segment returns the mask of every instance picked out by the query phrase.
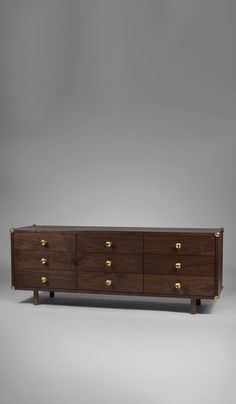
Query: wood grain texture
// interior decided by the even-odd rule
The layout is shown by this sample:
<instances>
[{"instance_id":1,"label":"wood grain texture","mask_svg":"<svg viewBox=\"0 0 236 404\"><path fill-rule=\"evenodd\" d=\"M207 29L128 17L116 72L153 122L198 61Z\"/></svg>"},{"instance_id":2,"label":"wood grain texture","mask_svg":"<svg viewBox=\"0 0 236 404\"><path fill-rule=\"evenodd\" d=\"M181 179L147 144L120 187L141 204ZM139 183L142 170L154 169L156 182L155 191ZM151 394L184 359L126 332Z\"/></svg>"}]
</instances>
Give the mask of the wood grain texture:
<instances>
[{"instance_id":1,"label":"wood grain texture","mask_svg":"<svg viewBox=\"0 0 236 404\"><path fill-rule=\"evenodd\" d=\"M31 226L21 227L15 228L15 231L20 232L34 232L32 233L41 232L81 232L97 232L101 233L106 232L127 233L164 233L169 234L178 233L187 233L191 235L198 234L213 234L217 232L222 232L224 228L177 228L141 227L129 227L97 226L71 226L49 225L33 225Z\"/></svg>"},{"instance_id":2,"label":"wood grain texture","mask_svg":"<svg viewBox=\"0 0 236 404\"><path fill-rule=\"evenodd\" d=\"M77 239L78 241L78 252L96 252L112 254L111 253L133 254L142 253L143 249L143 240L142 235L136 234L137 233L131 234L118 234L113 232L111 233L106 232L102 233L87 232L85 233L78 233ZM110 248L106 247L106 241L110 241L112 243Z\"/></svg>"},{"instance_id":3,"label":"wood grain texture","mask_svg":"<svg viewBox=\"0 0 236 404\"><path fill-rule=\"evenodd\" d=\"M14 232L14 246L15 250L25 250L46 252L47 251L55 251L76 252L76 234L63 232L57 232L59 233L51 232L34 232L36 233L28 232ZM47 244L44 248L41 244L41 240L47 240Z\"/></svg>"},{"instance_id":4,"label":"wood grain texture","mask_svg":"<svg viewBox=\"0 0 236 404\"><path fill-rule=\"evenodd\" d=\"M14 233L12 232L10 233L11 247L11 286L14 287L15 287L15 252L14 237Z\"/></svg>"},{"instance_id":5,"label":"wood grain texture","mask_svg":"<svg viewBox=\"0 0 236 404\"><path fill-rule=\"evenodd\" d=\"M143 258L142 254L122 254L116 253L118 254L108 253L105 254L101 253L80 253L78 257L78 270L81 272L102 272L106 271L108 274L116 272L137 273L143 273ZM110 267L106 266L106 260L110 260L112 263Z\"/></svg>"},{"instance_id":6,"label":"wood grain texture","mask_svg":"<svg viewBox=\"0 0 236 404\"><path fill-rule=\"evenodd\" d=\"M42 252L29 251L15 250L15 266L16 270L25 269L37 269L42 270L46 269L55 270L76 270L76 258L75 254L71 253L64 252L58 251L50 252L46 250ZM42 258L48 259L46 264L42 264L41 261Z\"/></svg>"},{"instance_id":7,"label":"wood grain texture","mask_svg":"<svg viewBox=\"0 0 236 404\"><path fill-rule=\"evenodd\" d=\"M61 291L89 293L117 294L172 297L186 297L191 299L191 312L196 313L196 306L201 298L209 298L213 299L215 295L220 295L222 284L223 229L209 229L145 228L58 226L32 226L15 229L11 236L12 262L12 282L17 289L34 290L34 301L38 302L38 290L46 290L53 295L53 291ZM111 268L104 265L107 260L112 260ZM41 264L41 258L47 258L47 265ZM41 240L47 240L46 248L41 245ZM46 284L41 281L42 275L47 278ZM111 248L106 247L106 241L111 241ZM176 263L182 264L180 270L175 267ZM181 248L176 250L176 243L181 243ZM107 279L111 280L111 286L106 285ZM176 283L180 283L180 289L175 287Z\"/></svg>"},{"instance_id":8,"label":"wood grain texture","mask_svg":"<svg viewBox=\"0 0 236 404\"><path fill-rule=\"evenodd\" d=\"M144 235L144 254L150 254L181 255L198 255L215 256L215 237L213 234L205 235L196 235L178 234L174 235L156 234L150 235ZM176 243L181 243L181 249L176 249Z\"/></svg>"},{"instance_id":9,"label":"wood grain texture","mask_svg":"<svg viewBox=\"0 0 236 404\"><path fill-rule=\"evenodd\" d=\"M214 277L186 276L182 276L153 275L144 275L144 293L156 293L164 295L191 296L214 296ZM175 284L177 283L181 283L181 288L176 290Z\"/></svg>"},{"instance_id":10,"label":"wood grain texture","mask_svg":"<svg viewBox=\"0 0 236 404\"><path fill-rule=\"evenodd\" d=\"M76 271L59 271L39 270L34 270L26 269L22 270L16 271L15 282L17 288L29 288L43 290L49 290L47 291L53 290L59 288L66 290L67 289L76 289ZM44 285L41 281L41 277L47 277L47 281Z\"/></svg>"},{"instance_id":11,"label":"wood grain texture","mask_svg":"<svg viewBox=\"0 0 236 404\"><path fill-rule=\"evenodd\" d=\"M215 296L219 296L222 290L223 286L223 275L222 271L223 265L223 232L222 234L221 232L220 237L216 237L215 241L216 243L216 255L215 272L216 276L215 285Z\"/></svg>"},{"instance_id":12,"label":"wood grain texture","mask_svg":"<svg viewBox=\"0 0 236 404\"><path fill-rule=\"evenodd\" d=\"M122 292L126 292L133 293L131 292L142 293L143 291L143 279L142 275L138 274L123 274L119 273L111 274L92 272L88 273L77 273L77 287L78 291L93 291L111 293ZM108 279L112 281L112 285L107 287L105 283Z\"/></svg>"},{"instance_id":13,"label":"wood grain texture","mask_svg":"<svg viewBox=\"0 0 236 404\"><path fill-rule=\"evenodd\" d=\"M214 256L204 256L198 255L198 256L170 255L144 254L144 273L155 274L160 274L173 275L175 276L179 274L181 275L214 276L214 271L215 261ZM176 269L175 264L180 262L181 266L181 269Z\"/></svg>"}]
</instances>

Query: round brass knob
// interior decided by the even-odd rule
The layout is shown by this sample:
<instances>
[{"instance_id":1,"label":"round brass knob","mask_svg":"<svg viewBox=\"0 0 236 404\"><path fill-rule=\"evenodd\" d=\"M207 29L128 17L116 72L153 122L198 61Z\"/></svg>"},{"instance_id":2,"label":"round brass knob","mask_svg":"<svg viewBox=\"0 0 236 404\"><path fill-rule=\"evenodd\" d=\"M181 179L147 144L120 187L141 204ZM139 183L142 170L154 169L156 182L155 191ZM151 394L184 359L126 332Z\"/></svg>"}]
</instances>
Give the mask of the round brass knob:
<instances>
[{"instance_id":1,"label":"round brass knob","mask_svg":"<svg viewBox=\"0 0 236 404\"><path fill-rule=\"evenodd\" d=\"M175 247L177 248L175 249L181 249L182 246L181 243L177 242L179 243L176 243Z\"/></svg>"},{"instance_id":2,"label":"round brass knob","mask_svg":"<svg viewBox=\"0 0 236 404\"><path fill-rule=\"evenodd\" d=\"M107 248L110 248L112 246L112 242L110 241L106 241L106 243L105 244Z\"/></svg>"},{"instance_id":3,"label":"round brass knob","mask_svg":"<svg viewBox=\"0 0 236 404\"><path fill-rule=\"evenodd\" d=\"M47 259L45 258L41 258L41 264L45 265L47 263Z\"/></svg>"},{"instance_id":4,"label":"round brass knob","mask_svg":"<svg viewBox=\"0 0 236 404\"><path fill-rule=\"evenodd\" d=\"M108 268L112 266L112 261L110 260L106 260L105 264L107 268L108 266Z\"/></svg>"},{"instance_id":5,"label":"round brass knob","mask_svg":"<svg viewBox=\"0 0 236 404\"><path fill-rule=\"evenodd\" d=\"M41 276L41 281L43 284L47 283L47 277L43 276L42 278Z\"/></svg>"},{"instance_id":6,"label":"round brass knob","mask_svg":"<svg viewBox=\"0 0 236 404\"><path fill-rule=\"evenodd\" d=\"M108 287L112 285L112 280L108 279L105 281L106 286L108 286Z\"/></svg>"},{"instance_id":7,"label":"round brass knob","mask_svg":"<svg viewBox=\"0 0 236 404\"><path fill-rule=\"evenodd\" d=\"M175 268L177 269L181 269L181 263L177 262L176 264L175 262Z\"/></svg>"},{"instance_id":8,"label":"round brass knob","mask_svg":"<svg viewBox=\"0 0 236 404\"><path fill-rule=\"evenodd\" d=\"M182 283L179 282L175 283L175 287L176 289L180 289L181 288L181 284Z\"/></svg>"},{"instance_id":9,"label":"round brass knob","mask_svg":"<svg viewBox=\"0 0 236 404\"><path fill-rule=\"evenodd\" d=\"M47 245L47 241L43 239L42 239L40 243L41 243L41 246L45 247Z\"/></svg>"}]
</instances>

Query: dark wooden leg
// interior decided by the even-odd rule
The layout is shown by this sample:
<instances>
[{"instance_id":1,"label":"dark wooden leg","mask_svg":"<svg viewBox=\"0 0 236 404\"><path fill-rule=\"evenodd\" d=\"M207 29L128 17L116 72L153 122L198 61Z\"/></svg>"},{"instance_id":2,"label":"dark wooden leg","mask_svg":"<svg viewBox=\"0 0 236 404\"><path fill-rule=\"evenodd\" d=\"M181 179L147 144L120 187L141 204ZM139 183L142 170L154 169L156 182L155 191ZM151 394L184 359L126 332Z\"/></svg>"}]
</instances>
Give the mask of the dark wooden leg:
<instances>
[{"instance_id":1,"label":"dark wooden leg","mask_svg":"<svg viewBox=\"0 0 236 404\"><path fill-rule=\"evenodd\" d=\"M54 296L54 291L50 291L50 297L53 298Z\"/></svg>"},{"instance_id":2,"label":"dark wooden leg","mask_svg":"<svg viewBox=\"0 0 236 404\"><path fill-rule=\"evenodd\" d=\"M191 314L196 314L196 298L191 298Z\"/></svg>"},{"instance_id":3,"label":"dark wooden leg","mask_svg":"<svg viewBox=\"0 0 236 404\"><path fill-rule=\"evenodd\" d=\"M39 303L39 295L38 290L34 290L33 293L33 303L34 305L38 305Z\"/></svg>"},{"instance_id":4,"label":"dark wooden leg","mask_svg":"<svg viewBox=\"0 0 236 404\"><path fill-rule=\"evenodd\" d=\"M199 306L201 305L201 299L196 299L196 305Z\"/></svg>"}]
</instances>

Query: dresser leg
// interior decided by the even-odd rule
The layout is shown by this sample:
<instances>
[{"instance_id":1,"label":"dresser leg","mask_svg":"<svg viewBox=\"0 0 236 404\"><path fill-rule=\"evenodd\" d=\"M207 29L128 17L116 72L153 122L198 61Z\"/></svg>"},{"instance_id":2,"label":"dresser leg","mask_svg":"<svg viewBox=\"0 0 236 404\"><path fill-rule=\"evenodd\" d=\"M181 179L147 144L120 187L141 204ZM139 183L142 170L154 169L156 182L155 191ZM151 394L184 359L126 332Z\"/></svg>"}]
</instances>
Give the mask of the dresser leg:
<instances>
[{"instance_id":1,"label":"dresser leg","mask_svg":"<svg viewBox=\"0 0 236 404\"><path fill-rule=\"evenodd\" d=\"M191 298L191 314L196 314L196 298Z\"/></svg>"},{"instance_id":2,"label":"dresser leg","mask_svg":"<svg viewBox=\"0 0 236 404\"><path fill-rule=\"evenodd\" d=\"M54 296L54 291L50 291L50 294L49 294L52 299Z\"/></svg>"},{"instance_id":3,"label":"dresser leg","mask_svg":"<svg viewBox=\"0 0 236 404\"><path fill-rule=\"evenodd\" d=\"M196 299L196 305L199 306L201 305L201 299Z\"/></svg>"},{"instance_id":4,"label":"dresser leg","mask_svg":"<svg viewBox=\"0 0 236 404\"><path fill-rule=\"evenodd\" d=\"M34 290L33 293L33 303L34 305L38 305L39 303L39 295L38 290Z\"/></svg>"}]
</instances>

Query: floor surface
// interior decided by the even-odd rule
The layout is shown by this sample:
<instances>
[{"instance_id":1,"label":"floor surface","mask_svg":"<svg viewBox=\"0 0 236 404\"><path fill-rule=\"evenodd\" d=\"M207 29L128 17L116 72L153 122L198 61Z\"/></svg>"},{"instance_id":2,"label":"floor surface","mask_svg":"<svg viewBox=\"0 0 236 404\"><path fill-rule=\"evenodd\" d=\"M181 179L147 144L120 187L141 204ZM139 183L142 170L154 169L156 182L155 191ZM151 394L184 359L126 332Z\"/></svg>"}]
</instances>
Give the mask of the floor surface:
<instances>
[{"instance_id":1,"label":"floor surface","mask_svg":"<svg viewBox=\"0 0 236 404\"><path fill-rule=\"evenodd\" d=\"M189 300L117 297L82 296L75 294L56 294L54 298L49 298L46 292L40 294L40 306L32 306L32 292L10 290L8 279L2 279L0 289L0 404L60 403L65 404L110 403L114 404L169 403L236 404L236 298L234 285L228 282L218 302L204 301L197 315L189 315Z\"/></svg>"}]
</instances>

